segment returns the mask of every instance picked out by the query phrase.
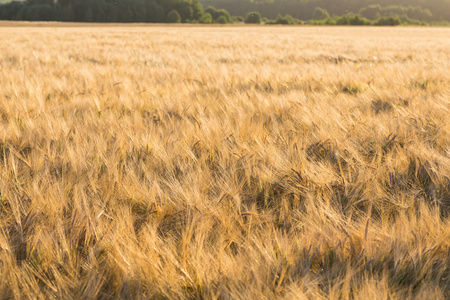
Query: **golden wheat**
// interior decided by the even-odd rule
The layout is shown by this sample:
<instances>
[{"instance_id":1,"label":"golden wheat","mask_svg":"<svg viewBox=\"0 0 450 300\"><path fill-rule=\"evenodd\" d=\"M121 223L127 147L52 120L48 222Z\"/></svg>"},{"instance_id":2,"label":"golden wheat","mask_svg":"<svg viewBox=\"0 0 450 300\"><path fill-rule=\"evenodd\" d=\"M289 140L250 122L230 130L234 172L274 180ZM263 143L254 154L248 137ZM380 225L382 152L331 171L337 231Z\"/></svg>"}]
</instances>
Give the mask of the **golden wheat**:
<instances>
[{"instance_id":1,"label":"golden wheat","mask_svg":"<svg viewBox=\"0 0 450 300\"><path fill-rule=\"evenodd\" d=\"M281 298L384 299L400 298L443 299L450 297L450 33L448 28L213 27L47 27L20 27L18 23L0 28L0 299L164 298L267 299Z\"/></svg>"}]
</instances>

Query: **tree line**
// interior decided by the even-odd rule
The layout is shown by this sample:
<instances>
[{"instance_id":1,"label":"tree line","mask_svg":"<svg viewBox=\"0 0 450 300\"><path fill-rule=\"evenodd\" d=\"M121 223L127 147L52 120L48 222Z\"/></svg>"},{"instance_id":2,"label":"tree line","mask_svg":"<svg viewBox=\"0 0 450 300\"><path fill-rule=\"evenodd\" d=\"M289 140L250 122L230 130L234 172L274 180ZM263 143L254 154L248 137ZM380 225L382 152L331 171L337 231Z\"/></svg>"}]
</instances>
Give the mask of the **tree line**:
<instances>
[{"instance_id":1,"label":"tree line","mask_svg":"<svg viewBox=\"0 0 450 300\"><path fill-rule=\"evenodd\" d=\"M24 1L14 1L0 5L0 20L58 21L77 22L121 22L178 23L218 23L223 24L237 22L275 24L302 24L306 23L317 25L394 25L407 24L422 25L434 22L450 21L450 0L439 0L440 10L436 8L436 0L430 0L426 3L426 7L418 6L402 6L403 0L375 1L379 3L384 3L390 5L372 4L364 6L360 3L370 3L370 0L226 0L172 0L28 0ZM409 4L417 0L409 0ZM203 9L204 5L208 5L207 9ZM340 7L335 5L342 2Z\"/></svg>"},{"instance_id":2,"label":"tree line","mask_svg":"<svg viewBox=\"0 0 450 300\"><path fill-rule=\"evenodd\" d=\"M156 23L167 22L191 22L195 20L199 20L204 14L202 4L197 0L56 0L28 0L26 1L13 1L0 6L0 19L7 20L55 21L84 22L152 22Z\"/></svg>"},{"instance_id":3,"label":"tree line","mask_svg":"<svg viewBox=\"0 0 450 300\"><path fill-rule=\"evenodd\" d=\"M405 16L412 19L429 22L450 21L450 0L345 0L200 0L205 7L210 5L216 7L225 9L233 15L239 15L243 16L250 11L258 11L263 16L270 19L276 18L278 14L289 15L296 19L305 20L313 20L316 8L321 8L327 11L330 16L342 16L348 14L357 14L370 20L375 20L383 17L387 18L397 16Z\"/></svg>"}]
</instances>

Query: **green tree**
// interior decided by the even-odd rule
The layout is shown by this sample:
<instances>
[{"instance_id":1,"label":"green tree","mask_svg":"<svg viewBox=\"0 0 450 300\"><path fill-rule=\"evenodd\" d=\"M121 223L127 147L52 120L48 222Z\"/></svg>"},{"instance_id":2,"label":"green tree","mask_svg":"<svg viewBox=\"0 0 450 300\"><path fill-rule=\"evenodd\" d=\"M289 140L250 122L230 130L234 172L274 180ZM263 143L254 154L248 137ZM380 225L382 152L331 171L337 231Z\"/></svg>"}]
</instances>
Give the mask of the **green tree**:
<instances>
[{"instance_id":1,"label":"green tree","mask_svg":"<svg viewBox=\"0 0 450 300\"><path fill-rule=\"evenodd\" d=\"M211 14L212 17L215 22L222 16L226 17L227 23L231 23L232 21L230 14L224 9L217 9L211 6L209 6L205 11L205 13L207 13Z\"/></svg>"},{"instance_id":2,"label":"green tree","mask_svg":"<svg viewBox=\"0 0 450 300\"><path fill-rule=\"evenodd\" d=\"M350 21L350 25L371 25L371 23L368 19L364 18L363 18L357 14L352 16L349 21Z\"/></svg>"},{"instance_id":3,"label":"green tree","mask_svg":"<svg viewBox=\"0 0 450 300\"><path fill-rule=\"evenodd\" d=\"M200 19L204 13L203 11L203 7L199 0L192 0L192 5L191 3L193 14L193 18L196 20L200 20Z\"/></svg>"},{"instance_id":4,"label":"green tree","mask_svg":"<svg viewBox=\"0 0 450 300\"><path fill-rule=\"evenodd\" d=\"M389 18L383 17L379 19L375 22L375 25L382 26L394 26L401 25L401 21L399 17L397 16L393 16L391 17L387 17Z\"/></svg>"},{"instance_id":5,"label":"green tree","mask_svg":"<svg viewBox=\"0 0 450 300\"><path fill-rule=\"evenodd\" d=\"M182 22L186 22L187 20L191 20L193 17L194 12L190 2L186 1L180 1L174 6L174 10L175 10L179 13Z\"/></svg>"},{"instance_id":6,"label":"green tree","mask_svg":"<svg viewBox=\"0 0 450 300\"><path fill-rule=\"evenodd\" d=\"M246 15L245 22L245 23L250 24L260 24L262 19L261 14L258 12L250 12Z\"/></svg>"},{"instance_id":7,"label":"green tree","mask_svg":"<svg viewBox=\"0 0 450 300\"><path fill-rule=\"evenodd\" d=\"M224 16L220 16L217 20L216 22L220 24L224 24L228 23L226 17Z\"/></svg>"},{"instance_id":8,"label":"green tree","mask_svg":"<svg viewBox=\"0 0 450 300\"><path fill-rule=\"evenodd\" d=\"M243 17L239 16L233 16L232 19L233 22L236 23L241 23L245 21L245 19Z\"/></svg>"},{"instance_id":9,"label":"green tree","mask_svg":"<svg viewBox=\"0 0 450 300\"><path fill-rule=\"evenodd\" d=\"M330 18L330 16L327 10L319 7L316 7L313 12L311 18L311 19L316 20L324 20Z\"/></svg>"},{"instance_id":10,"label":"green tree","mask_svg":"<svg viewBox=\"0 0 450 300\"><path fill-rule=\"evenodd\" d=\"M205 13L200 17L199 22L203 24L209 24L213 22L213 21L212 17L210 13Z\"/></svg>"},{"instance_id":11,"label":"green tree","mask_svg":"<svg viewBox=\"0 0 450 300\"><path fill-rule=\"evenodd\" d=\"M170 23L180 23L181 21L181 17L177 10L172 10L172 12L171 10L167 16L167 21Z\"/></svg>"},{"instance_id":12,"label":"green tree","mask_svg":"<svg viewBox=\"0 0 450 300\"><path fill-rule=\"evenodd\" d=\"M270 24L274 24L291 25L298 24L297 20L294 19L291 15L287 15L283 17L281 14L278 14L278 15L275 21L270 22Z\"/></svg>"}]
</instances>

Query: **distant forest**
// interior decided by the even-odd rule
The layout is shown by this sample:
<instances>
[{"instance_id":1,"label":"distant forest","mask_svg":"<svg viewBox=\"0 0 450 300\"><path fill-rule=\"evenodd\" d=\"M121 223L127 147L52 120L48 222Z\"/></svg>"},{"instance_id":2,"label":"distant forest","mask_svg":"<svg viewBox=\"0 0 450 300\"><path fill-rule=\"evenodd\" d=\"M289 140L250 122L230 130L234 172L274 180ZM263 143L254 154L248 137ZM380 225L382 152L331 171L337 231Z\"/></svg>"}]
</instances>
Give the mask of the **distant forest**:
<instances>
[{"instance_id":1,"label":"distant forest","mask_svg":"<svg viewBox=\"0 0 450 300\"><path fill-rule=\"evenodd\" d=\"M321 8L325 10L332 16L341 16L350 13L359 14L363 17L373 20L382 17L398 16L405 15L412 19L424 21L450 21L450 0L203 0L199 1L206 7L211 5L212 6L225 9L232 15L238 15L243 16L250 11L259 11L263 17L274 18L279 14L285 15L288 14L295 18L302 20L309 20L314 19L314 12L316 8Z\"/></svg>"},{"instance_id":2,"label":"distant forest","mask_svg":"<svg viewBox=\"0 0 450 300\"><path fill-rule=\"evenodd\" d=\"M231 23L236 22L278 24L353 25L391 25L412 24L416 25L437 24L447 25L450 20L450 0L28 0L24 1L11 1L7 3L0 4L0 20L58 21L77 22L133 22L172 23Z\"/></svg>"}]
</instances>

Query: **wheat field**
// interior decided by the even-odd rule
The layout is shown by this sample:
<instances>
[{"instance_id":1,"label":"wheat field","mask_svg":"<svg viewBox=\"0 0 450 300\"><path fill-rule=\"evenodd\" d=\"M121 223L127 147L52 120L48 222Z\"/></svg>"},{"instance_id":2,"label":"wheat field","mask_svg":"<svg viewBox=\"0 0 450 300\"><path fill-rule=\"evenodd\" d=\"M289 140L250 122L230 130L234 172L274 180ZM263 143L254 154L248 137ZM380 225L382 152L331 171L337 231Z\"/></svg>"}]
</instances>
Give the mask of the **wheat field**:
<instances>
[{"instance_id":1,"label":"wheat field","mask_svg":"<svg viewBox=\"0 0 450 300\"><path fill-rule=\"evenodd\" d=\"M450 298L450 28L251 27L153 26L58 26L0 23L0 299L438 299Z\"/></svg>"}]
</instances>

